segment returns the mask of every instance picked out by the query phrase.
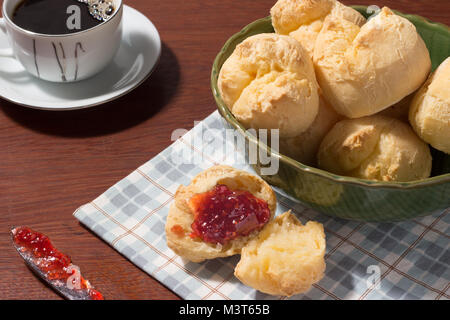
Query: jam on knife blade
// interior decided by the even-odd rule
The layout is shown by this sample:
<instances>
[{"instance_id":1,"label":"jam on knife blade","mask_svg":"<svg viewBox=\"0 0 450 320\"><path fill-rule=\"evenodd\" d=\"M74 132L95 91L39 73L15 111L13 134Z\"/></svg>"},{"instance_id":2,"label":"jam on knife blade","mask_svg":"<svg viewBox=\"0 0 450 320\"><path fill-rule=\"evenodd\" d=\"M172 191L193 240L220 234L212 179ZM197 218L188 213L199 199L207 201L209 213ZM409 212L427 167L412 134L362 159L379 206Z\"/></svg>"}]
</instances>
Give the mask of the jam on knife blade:
<instances>
[{"instance_id":1,"label":"jam on knife blade","mask_svg":"<svg viewBox=\"0 0 450 320\"><path fill-rule=\"evenodd\" d=\"M84 279L81 275L78 267L72 264L70 257L64 254L54 247L48 237L27 227L18 227L11 230L11 234L14 247L33 272L42 279L56 291L64 297L70 300L104 300L102 294L93 288L88 281Z\"/></svg>"}]
</instances>

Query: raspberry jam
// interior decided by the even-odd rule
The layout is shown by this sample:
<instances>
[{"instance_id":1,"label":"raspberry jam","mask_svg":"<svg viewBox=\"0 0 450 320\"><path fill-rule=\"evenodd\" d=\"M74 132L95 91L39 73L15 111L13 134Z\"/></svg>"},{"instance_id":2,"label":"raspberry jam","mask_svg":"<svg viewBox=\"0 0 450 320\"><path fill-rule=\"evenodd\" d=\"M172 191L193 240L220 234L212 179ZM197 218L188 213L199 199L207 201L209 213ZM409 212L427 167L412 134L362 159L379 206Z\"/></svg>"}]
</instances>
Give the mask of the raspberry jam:
<instances>
[{"instance_id":1,"label":"raspberry jam","mask_svg":"<svg viewBox=\"0 0 450 320\"><path fill-rule=\"evenodd\" d=\"M53 246L49 238L43 234L32 230L26 227L21 227L14 230L13 240L20 249L20 251L32 257L33 263L36 266L42 271L49 280L54 281L66 281L73 275L75 271L72 267L73 265L70 257L61 252ZM100 292L92 288L87 280L80 276L80 282L81 290L88 290L89 297L93 300L102 300L104 299Z\"/></svg>"},{"instance_id":2,"label":"raspberry jam","mask_svg":"<svg viewBox=\"0 0 450 320\"><path fill-rule=\"evenodd\" d=\"M102 294L98 291L94 289L90 288L89 290L89 294L92 300L104 300L104 298Z\"/></svg>"},{"instance_id":3,"label":"raspberry jam","mask_svg":"<svg viewBox=\"0 0 450 320\"><path fill-rule=\"evenodd\" d=\"M191 238L201 238L204 242L219 244L224 244L239 237L248 235L255 230L259 230L268 222L271 214L267 202L253 196L250 192L241 190L233 191L224 185L217 185L210 191L203 193L194 195L189 202L189 206L194 214L194 221L191 226L192 229Z\"/></svg>"},{"instance_id":4,"label":"raspberry jam","mask_svg":"<svg viewBox=\"0 0 450 320\"><path fill-rule=\"evenodd\" d=\"M36 264L47 276L50 280L60 280L68 278L70 275L66 270L71 263L70 257L58 251L51 243L48 237L40 233L35 232L28 228L19 228L16 232L14 240L17 245L23 248L23 250L28 250L36 259Z\"/></svg>"},{"instance_id":5,"label":"raspberry jam","mask_svg":"<svg viewBox=\"0 0 450 320\"><path fill-rule=\"evenodd\" d=\"M174 225L171 229L172 232L180 237L184 236L185 233L183 228L179 225Z\"/></svg>"}]
</instances>

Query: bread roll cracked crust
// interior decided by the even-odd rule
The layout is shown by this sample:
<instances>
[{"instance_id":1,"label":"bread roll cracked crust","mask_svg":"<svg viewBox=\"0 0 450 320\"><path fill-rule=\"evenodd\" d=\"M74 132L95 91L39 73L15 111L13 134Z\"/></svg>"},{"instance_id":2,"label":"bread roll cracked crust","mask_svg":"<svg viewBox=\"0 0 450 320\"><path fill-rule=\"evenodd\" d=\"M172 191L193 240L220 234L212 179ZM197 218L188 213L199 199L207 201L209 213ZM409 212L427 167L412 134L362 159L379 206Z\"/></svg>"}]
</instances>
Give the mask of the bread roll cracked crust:
<instances>
[{"instance_id":1,"label":"bread roll cracked crust","mask_svg":"<svg viewBox=\"0 0 450 320\"><path fill-rule=\"evenodd\" d=\"M330 15L345 19L357 25L362 26L366 20L359 12L334 0L280 0L271 8L272 23L276 32L283 35L289 35L301 43L313 58L314 49L317 37L322 29L325 18Z\"/></svg>"},{"instance_id":2,"label":"bread roll cracked crust","mask_svg":"<svg viewBox=\"0 0 450 320\"><path fill-rule=\"evenodd\" d=\"M403 182L419 180L430 177L432 162L431 154L427 144L420 140L408 124L396 119L378 115L367 117L341 121L336 124L323 140L318 153L318 163L320 168L336 174L377 181L399 181Z\"/></svg>"},{"instance_id":3,"label":"bread roll cracked crust","mask_svg":"<svg viewBox=\"0 0 450 320\"><path fill-rule=\"evenodd\" d=\"M288 211L276 218L265 227L262 232L243 249L241 259L235 270L235 276L245 284L267 294L275 295L290 296L308 291L312 285L322 279L326 267L324 258L326 247L324 230L322 224L315 222L309 222L303 226L299 220Z\"/></svg>"},{"instance_id":4,"label":"bread roll cracked crust","mask_svg":"<svg viewBox=\"0 0 450 320\"><path fill-rule=\"evenodd\" d=\"M396 103L419 88L427 78L431 68L431 62L428 50L413 24L406 19L395 14L385 6L380 13L361 27L347 20L332 15L328 15L317 38L313 55L317 78L325 97L335 108L337 112L349 118L356 118L375 114Z\"/></svg>"},{"instance_id":5,"label":"bread roll cracked crust","mask_svg":"<svg viewBox=\"0 0 450 320\"><path fill-rule=\"evenodd\" d=\"M253 238L257 235L259 231L255 231L247 236L234 239L224 245L208 243L204 242L200 239L190 237L192 230L191 226L194 221L194 215L189 207L188 202L195 194L202 193L209 191L218 184L222 184L233 190L244 190L249 192L256 197L267 202L269 207L272 219L276 209L276 197L271 187L264 181L260 178L244 171L238 170L228 166L214 166L197 175L188 186L180 186L176 192L174 201L171 205L167 219L165 228L168 247L172 249L175 253L193 262L200 262L206 259L211 259L230 256L240 253L242 248Z\"/></svg>"},{"instance_id":6,"label":"bread roll cracked crust","mask_svg":"<svg viewBox=\"0 0 450 320\"><path fill-rule=\"evenodd\" d=\"M450 155L450 57L444 61L419 91L416 95L412 103L409 116L410 122L417 134L425 141L431 144L434 148L444 152Z\"/></svg>"},{"instance_id":7,"label":"bread roll cracked crust","mask_svg":"<svg viewBox=\"0 0 450 320\"><path fill-rule=\"evenodd\" d=\"M263 129L279 129L281 137L294 137L307 130L314 120L318 112L319 101L318 92L318 87L311 59L303 47L295 40L287 36L282 36L275 34L259 34L248 38L236 47L233 53L223 65L219 75L218 86L221 95L225 103L234 115L246 128Z\"/></svg>"}]
</instances>

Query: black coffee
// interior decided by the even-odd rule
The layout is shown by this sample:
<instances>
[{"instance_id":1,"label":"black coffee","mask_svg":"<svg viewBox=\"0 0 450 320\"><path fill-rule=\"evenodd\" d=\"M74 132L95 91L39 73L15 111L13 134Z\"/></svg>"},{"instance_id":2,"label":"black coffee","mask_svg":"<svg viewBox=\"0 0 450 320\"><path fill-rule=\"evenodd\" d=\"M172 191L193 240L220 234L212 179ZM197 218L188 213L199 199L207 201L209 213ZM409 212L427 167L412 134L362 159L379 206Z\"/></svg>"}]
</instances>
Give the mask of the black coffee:
<instances>
[{"instance_id":1,"label":"black coffee","mask_svg":"<svg viewBox=\"0 0 450 320\"><path fill-rule=\"evenodd\" d=\"M97 19L90 13L88 5L75 0L25 0L18 5L13 14L12 21L23 29L38 33L54 35L68 34L78 32L92 28L104 22ZM72 6L76 5L81 10L67 10Z\"/></svg>"}]
</instances>

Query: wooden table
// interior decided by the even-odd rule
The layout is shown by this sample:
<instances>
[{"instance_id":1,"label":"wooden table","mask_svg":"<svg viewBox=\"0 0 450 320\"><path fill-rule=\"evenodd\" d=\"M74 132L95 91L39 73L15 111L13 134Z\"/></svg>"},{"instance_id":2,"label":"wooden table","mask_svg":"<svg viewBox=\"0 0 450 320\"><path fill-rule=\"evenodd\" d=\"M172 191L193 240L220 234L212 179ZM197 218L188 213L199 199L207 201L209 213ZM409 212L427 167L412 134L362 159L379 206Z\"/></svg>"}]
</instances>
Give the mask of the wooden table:
<instances>
[{"instance_id":1,"label":"wooden table","mask_svg":"<svg viewBox=\"0 0 450 320\"><path fill-rule=\"evenodd\" d=\"M201 120L215 110L209 84L210 71L213 60L227 38L252 21L267 15L275 0L166 0L124 1L149 17L159 30L163 43L163 51L160 63L153 75L135 91L118 100L96 108L72 112L48 112L32 110L17 106L0 99L0 299L59 299L58 295L48 288L29 271L10 244L9 231L12 226L27 225L50 236L56 246L70 255L86 277L109 299L179 299L176 295L134 265L80 224L72 215L76 208L94 199L112 185L171 144L171 132L178 128L191 129L195 120ZM450 25L450 2L446 0L394 0L388 1L368 0L342 1L346 4L384 5L405 12L421 15L435 21Z\"/></svg>"}]
</instances>

